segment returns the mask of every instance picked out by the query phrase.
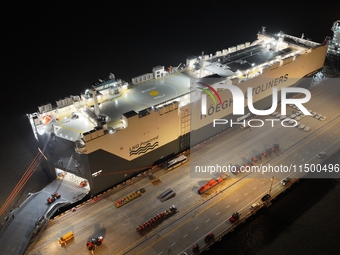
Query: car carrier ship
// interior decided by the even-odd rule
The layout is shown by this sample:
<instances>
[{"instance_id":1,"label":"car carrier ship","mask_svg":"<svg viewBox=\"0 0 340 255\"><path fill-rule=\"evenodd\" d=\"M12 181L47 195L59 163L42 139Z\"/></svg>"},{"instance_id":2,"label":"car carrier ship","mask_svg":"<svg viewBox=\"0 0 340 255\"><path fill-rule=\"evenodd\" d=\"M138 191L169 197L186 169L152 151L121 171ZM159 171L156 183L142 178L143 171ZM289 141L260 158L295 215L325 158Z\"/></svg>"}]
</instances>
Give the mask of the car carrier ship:
<instances>
[{"instance_id":1,"label":"car carrier ship","mask_svg":"<svg viewBox=\"0 0 340 255\"><path fill-rule=\"evenodd\" d=\"M152 72L133 78L129 83L116 78L112 73L107 81L101 80L78 96L70 96L56 101L56 106L49 103L38 107L38 111L28 115L34 134L38 141L40 148L48 160L51 176L55 177L61 172L66 171L86 179L92 193L96 194L128 179L139 172L173 158L178 154L230 127L225 125L211 129L213 119L230 119L237 121L241 115L233 115L233 101L231 92L227 89L218 89L218 101L213 97L207 97L207 114L201 114L202 95L207 93L218 84L231 84L239 87L245 95L248 87L253 87L253 104L256 109L268 109L272 103L272 87L278 88L279 94L282 87L303 86L302 78L311 76L320 70L323 66L327 50L327 43L320 44L306 39L292 36L283 33L269 34L263 27L253 43L248 42L224 49L213 54L187 57L185 65L166 68L162 66L153 67ZM249 111L245 100L244 116L249 116Z\"/></svg>"}]
</instances>

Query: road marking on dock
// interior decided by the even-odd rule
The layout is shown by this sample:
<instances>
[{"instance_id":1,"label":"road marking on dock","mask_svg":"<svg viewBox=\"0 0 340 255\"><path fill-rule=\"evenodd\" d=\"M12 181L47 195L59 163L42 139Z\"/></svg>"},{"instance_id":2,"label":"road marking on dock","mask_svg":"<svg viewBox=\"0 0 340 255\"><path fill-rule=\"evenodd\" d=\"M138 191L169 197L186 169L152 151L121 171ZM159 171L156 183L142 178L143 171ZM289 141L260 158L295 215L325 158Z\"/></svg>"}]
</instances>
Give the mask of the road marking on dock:
<instances>
[{"instance_id":1,"label":"road marking on dock","mask_svg":"<svg viewBox=\"0 0 340 255\"><path fill-rule=\"evenodd\" d=\"M332 137L332 135L329 136Z\"/></svg>"},{"instance_id":2,"label":"road marking on dock","mask_svg":"<svg viewBox=\"0 0 340 255\"><path fill-rule=\"evenodd\" d=\"M234 201L236 202L240 200L238 199L236 200Z\"/></svg>"},{"instance_id":3,"label":"road marking on dock","mask_svg":"<svg viewBox=\"0 0 340 255\"><path fill-rule=\"evenodd\" d=\"M296 154L294 154L294 157L298 155Z\"/></svg>"},{"instance_id":4,"label":"road marking on dock","mask_svg":"<svg viewBox=\"0 0 340 255\"><path fill-rule=\"evenodd\" d=\"M301 161L304 161L304 158L302 158Z\"/></svg>"},{"instance_id":5,"label":"road marking on dock","mask_svg":"<svg viewBox=\"0 0 340 255\"><path fill-rule=\"evenodd\" d=\"M326 139L325 137L324 141L328 140Z\"/></svg>"},{"instance_id":6,"label":"road marking on dock","mask_svg":"<svg viewBox=\"0 0 340 255\"><path fill-rule=\"evenodd\" d=\"M210 219L209 219L205 221L207 222L206 223L210 221Z\"/></svg>"},{"instance_id":7,"label":"road marking on dock","mask_svg":"<svg viewBox=\"0 0 340 255\"><path fill-rule=\"evenodd\" d=\"M264 181L261 183L264 184L266 182Z\"/></svg>"},{"instance_id":8,"label":"road marking on dock","mask_svg":"<svg viewBox=\"0 0 340 255\"><path fill-rule=\"evenodd\" d=\"M248 195L248 193L245 193L244 196Z\"/></svg>"},{"instance_id":9,"label":"road marking on dock","mask_svg":"<svg viewBox=\"0 0 340 255\"><path fill-rule=\"evenodd\" d=\"M230 207L230 205L229 205L225 207L227 208L226 209Z\"/></svg>"},{"instance_id":10,"label":"road marking on dock","mask_svg":"<svg viewBox=\"0 0 340 255\"><path fill-rule=\"evenodd\" d=\"M196 230L200 227L197 227L193 230Z\"/></svg>"},{"instance_id":11,"label":"road marking on dock","mask_svg":"<svg viewBox=\"0 0 340 255\"><path fill-rule=\"evenodd\" d=\"M159 254L158 252L158 255L162 254L163 252L162 250Z\"/></svg>"},{"instance_id":12,"label":"road marking on dock","mask_svg":"<svg viewBox=\"0 0 340 255\"><path fill-rule=\"evenodd\" d=\"M189 235L187 234L182 237L184 238L188 236Z\"/></svg>"},{"instance_id":13,"label":"road marking on dock","mask_svg":"<svg viewBox=\"0 0 340 255\"><path fill-rule=\"evenodd\" d=\"M307 154L309 152L307 151L304 153Z\"/></svg>"},{"instance_id":14,"label":"road marking on dock","mask_svg":"<svg viewBox=\"0 0 340 255\"><path fill-rule=\"evenodd\" d=\"M171 247L175 245L175 243L174 243L170 245L172 246Z\"/></svg>"},{"instance_id":15,"label":"road marking on dock","mask_svg":"<svg viewBox=\"0 0 340 255\"><path fill-rule=\"evenodd\" d=\"M253 190L254 190L258 187L254 187Z\"/></svg>"},{"instance_id":16,"label":"road marking on dock","mask_svg":"<svg viewBox=\"0 0 340 255\"><path fill-rule=\"evenodd\" d=\"M220 214L220 212L219 212L215 214L217 215L216 216Z\"/></svg>"}]
</instances>

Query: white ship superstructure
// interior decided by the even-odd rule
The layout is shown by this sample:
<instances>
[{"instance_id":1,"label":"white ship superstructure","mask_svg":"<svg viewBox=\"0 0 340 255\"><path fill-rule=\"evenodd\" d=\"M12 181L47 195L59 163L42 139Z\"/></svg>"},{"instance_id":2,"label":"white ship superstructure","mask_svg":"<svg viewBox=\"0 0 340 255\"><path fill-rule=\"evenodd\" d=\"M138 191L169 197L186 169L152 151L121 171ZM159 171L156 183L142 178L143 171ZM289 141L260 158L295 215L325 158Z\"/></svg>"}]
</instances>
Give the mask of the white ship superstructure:
<instances>
[{"instance_id":1,"label":"white ship superstructure","mask_svg":"<svg viewBox=\"0 0 340 255\"><path fill-rule=\"evenodd\" d=\"M302 78L313 74L322 68L328 46L282 33L270 35L263 28L255 42L242 44L219 51L215 54L187 58L186 64L166 69L162 66L154 67L152 72L133 78L131 84L117 79L111 74L108 81L101 81L79 96L72 96L56 101L56 106L47 104L40 107L38 112L29 115L33 130L49 161L52 176L58 169L71 172L88 180L93 193L97 193L126 179L140 170L154 165L166 160L217 133L228 127L208 131L214 118L227 118L236 119L240 117L232 114L233 99L229 90L217 89L221 98L221 103L213 104L211 97L207 99L208 111L206 115L201 115L201 100L203 91L196 84L205 83L213 87L220 83L236 85L246 94L246 89L252 86L254 106L258 109L268 108L271 104L272 87L279 89L294 85ZM98 173L112 173L118 172L112 175L98 175ZM245 103L245 113L249 112Z\"/></svg>"},{"instance_id":2,"label":"white ship superstructure","mask_svg":"<svg viewBox=\"0 0 340 255\"><path fill-rule=\"evenodd\" d=\"M329 41L327 55L327 59L333 70L336 76L340 73L340 20L338 20L333 23L332 29L333 33L333 37L330 39L329 37Z\"/></svg>"}]
</instances>

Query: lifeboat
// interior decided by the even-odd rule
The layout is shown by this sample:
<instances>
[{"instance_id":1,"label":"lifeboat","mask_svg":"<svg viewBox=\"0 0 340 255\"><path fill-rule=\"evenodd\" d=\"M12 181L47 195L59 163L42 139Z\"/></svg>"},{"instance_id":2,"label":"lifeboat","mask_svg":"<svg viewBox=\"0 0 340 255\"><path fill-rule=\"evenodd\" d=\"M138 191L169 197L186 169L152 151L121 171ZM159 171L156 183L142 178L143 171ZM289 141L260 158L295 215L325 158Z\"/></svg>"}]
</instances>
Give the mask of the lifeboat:
<instances>
[{"instance_id":1,"label":"lifeboat","mask_svg":"<svg viewBox=\"0 0 340 255\"><path fill-rule=\"evenodd\" d=\"M43 125L47 125L52 120L52 116L48 114L44 115L41 119L41 121Z\"/></svg>"}]
</instances>

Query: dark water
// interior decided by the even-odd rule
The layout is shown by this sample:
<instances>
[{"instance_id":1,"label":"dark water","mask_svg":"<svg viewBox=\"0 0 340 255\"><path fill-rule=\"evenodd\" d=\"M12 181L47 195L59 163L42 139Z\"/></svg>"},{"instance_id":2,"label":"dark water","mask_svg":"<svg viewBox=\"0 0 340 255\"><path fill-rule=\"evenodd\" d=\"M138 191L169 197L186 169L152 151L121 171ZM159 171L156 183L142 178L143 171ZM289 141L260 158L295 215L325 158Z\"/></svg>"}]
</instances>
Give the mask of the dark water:
<instances>
[{"instance_id":1,"label":"dark water","mask_svg":"<svg viewBox=\"0 0 340 255\"><path fill-rule=\"evenodd\" d=\"M2 30L1 37L2 69L1 82L0 143L1 147L0 160L0 206L4 203L38 152L35 140L25 114L36 111L38 105L71 95L79 94L100 78L105 80L111 71L118 77L129 82L134 77L151 71L152 67L159 65L176 66L185 61L186 57L193 55L200 55L203 50L207 54L248 41L254 41L258 30L265 25L269 32L283 31L289 34L299 36L303 33L315 41L322 42L326 35L332 35L331 27L334 21L339 19L339 13L332 2L323 1L322 4L305 4L295 3L294 8L288 8L287 2L277 1L262 5L255 1L247 4L235 1L212 2L201 4L196 1L173 1L163 2L145 1L134 3L127 1L118 4L113 1L105 1L100 4L84 3L80 5L69 2L59 1L36 5L28 2L19 4L9 3L0 18ZM317 243L338 244L333 233L339 233L339 218L333 213L338 209L339 185L335 180L306 180L293 189L270 208L265 210L226 239L208 254L293 254L302 241L314 240L322 232L321 240L311 242L310 247L316 247ZM50 181L42 165L36 169L33 175L8 207L6 213L24 200L27 193L38 191ZM310 214L314 215L308 224L296 225L304 216ZM279 249L274 244L283 239L287 249ZM304 238L299 235L312 234L314 239ZM311 248L308 254L320 254ZM323 201L333 201L326 208ZM307 231L311 225L316 227L311 231ZM325 221L334 223L325 226ZM332 235L325 235L328 230Z\"/></svg>"}]
</instances>

